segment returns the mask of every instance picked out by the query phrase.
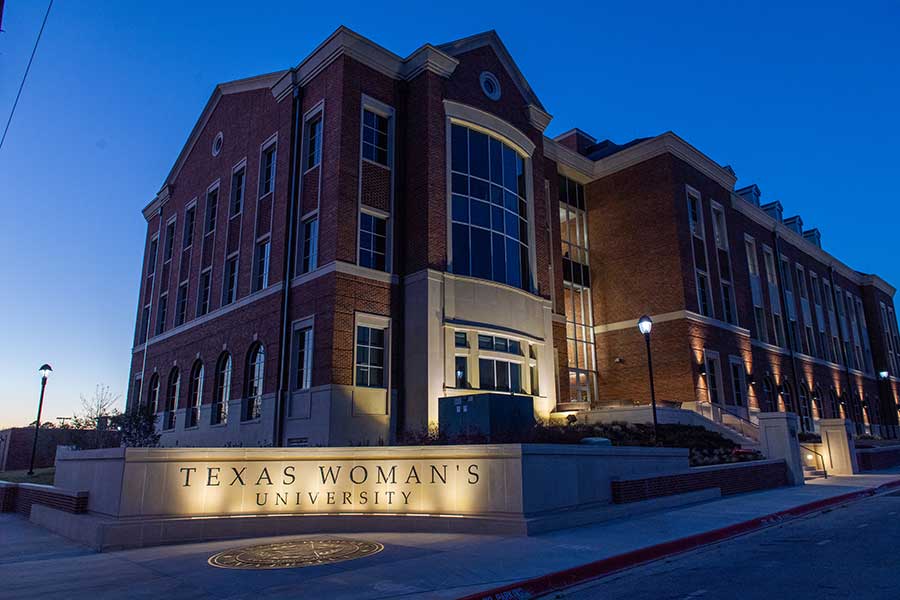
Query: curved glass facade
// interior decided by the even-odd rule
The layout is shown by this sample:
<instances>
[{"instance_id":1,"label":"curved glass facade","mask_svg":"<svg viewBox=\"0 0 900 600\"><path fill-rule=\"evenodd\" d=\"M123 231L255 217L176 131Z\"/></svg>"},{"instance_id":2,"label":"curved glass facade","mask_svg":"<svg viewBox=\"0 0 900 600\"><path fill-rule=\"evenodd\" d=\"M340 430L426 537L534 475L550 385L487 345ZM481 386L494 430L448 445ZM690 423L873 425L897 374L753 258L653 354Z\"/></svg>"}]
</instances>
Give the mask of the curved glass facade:
<instances>
[{"instance_id":1,"label":"curved glass facade","mask_svg":"<svg viewBox=\"0 0 900 600\"><path fill-rule=\"evenodd\" d=\"M480 132L454 123L451 127L451 179L452 251L451 272L495 281L531 291L532 287L529 254L528 218L524 160L514 149L499 140Z\"/></svg>"}]
</instances>

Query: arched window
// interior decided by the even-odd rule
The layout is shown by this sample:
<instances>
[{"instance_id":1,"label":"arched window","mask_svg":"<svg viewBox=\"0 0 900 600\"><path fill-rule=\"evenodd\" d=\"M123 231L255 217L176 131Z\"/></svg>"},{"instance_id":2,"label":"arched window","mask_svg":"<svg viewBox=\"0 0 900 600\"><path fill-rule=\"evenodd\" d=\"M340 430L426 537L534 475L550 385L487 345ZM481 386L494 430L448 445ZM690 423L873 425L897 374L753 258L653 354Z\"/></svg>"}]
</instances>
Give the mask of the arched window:
<instances>
[{"instance_id":1,"label":"arched window","mask_svg":"<svg viewBox=\"0 0 900 600\"><path fill-rule=\"evenodd\" d=\"M157 413L159 405L158 401L159 399L159 375L155 372L151 377L148 391L148 395L146 405L148 414L153 415Z\"/></svg>"},{"instance_id":2,"label":"arched window","mask_svg":"<svg viewBox=\"0 0 900 600\"><path fill-rule=\"evenodd\" d=\"M799 411L801 422L801 429L808 432L813 431L813 427L811 415L810 395L807 387L805 383L801 383L798 392L798 397Z\"/></svg>"},{"instance_id":3,"label":"arched window","mask_svg":"<svg viewBox=\"0 0 900 600\"><path fill-rule=\"evenodd\" d=\"M768 375L763 380L763 389L762 400L760 408L761 412L777 412L777 400L775 394L775 387L774 382Z\"/></svg>"},{"instance_id":4,"label":"arched window","mask_svg":"<svg viewBox=\"0 0 900 600\"><path fill-rule=\"evenodd\" d=\"M796 406L795 408L794 404L793 391L791 386L788 381L784 381L781 387L781 392L784 405L785 409L785 412L792 412L797 414Z\"/></svg>"},{"instance_id":5,"label":"arched window","mask_svg":"<svg viewBox=\"0 0 900 600\"><path fill-rule=\"evenodd\" d=\"M189 385L188 405L186 427L196 427L199 423L199 417L200 407L202 400L202 395L204 372L204 368L201 360L196 360L192 368Z\"/></svg>"},{"instance_id":6,"label":"arched window","mask_svg":"<svg viewBox=\"0 0 900 600\"><path fill-rule=\"evenodd\" d=\"M251 420L259 418L261 413L261 402L264 391L265 347L257 341L251 348L248 356L245 374L246 385L245 406L243 417L244 420Z\"/></svg>"},{"instance_id":7,"label":"arched window","mask_svg":"<svg viewBox=\"0 0 900 600\"><path fill-rule=\"evenodd\" d=\"M164 429L174 429L175 425L175 413L178 404L180 384L180 376L178 368L174 367L170 373L167 388L164 419Z\"/></svg>"},{"instance_id":8,"label":"arched window","mask_svg":"<svg viewBox=\"0 0 900 600\"><path fill-rule=\"evenodd\" d=\"M818 385L814 390L812 396L812 400L813 404L814 412L813 416L814 420L818 420L826 418L823 408L822 391Z\"/></svg>"},{"instance_id":9,"label":"arched window","mask_svg":"<svg viewBox=\"0 0 900 600\"><path fill-rule=\"evenodd\" d=\"M230 354L224 352L220 357L217 363L216 370L214 396L211 419L212 424L222 424L227 422L228 406L231 395L232 362Z\"/></svg>"}]
</instances>

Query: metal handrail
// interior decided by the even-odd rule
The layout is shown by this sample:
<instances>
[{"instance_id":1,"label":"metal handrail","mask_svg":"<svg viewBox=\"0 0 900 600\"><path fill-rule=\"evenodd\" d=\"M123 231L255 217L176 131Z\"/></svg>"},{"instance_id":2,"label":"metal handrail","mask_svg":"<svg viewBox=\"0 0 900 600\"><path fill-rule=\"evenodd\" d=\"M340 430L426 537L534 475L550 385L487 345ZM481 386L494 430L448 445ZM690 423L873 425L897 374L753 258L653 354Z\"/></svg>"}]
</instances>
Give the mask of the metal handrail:
<instances>
[{"instance_id":1,"label":"metal handrail","mask_svg":"<svg viewBox=\"0 0 900 600\"><path fill-rule=\"evenodd\" d=\"M738 432L745 437L752 438L755 436L757 442L759 437L759 429L758 425L738 414L734 412L726 405L709 402L697 402L699 410L698 413L704 416L702 405L708 405L710 409L710 420L717 422ZM723 421L721 417L717 420L714 413L715 408L722 412L738 420L740 425L739 428L732 427ZM750 436L745 430L744 426L745 422L752 434Z\"/></svg>"},{"instance_id":2,"label":"metal handrail","mask_svg":"<svg viewBox=\"0 0 900 600\"><path fill-rule=\"evenodd\" d=\"M825 461L823 455L817 451L805 446L800 443L799 447L818 456L822 463L822 470L824 478L827 479L828 477L827 470L825 466Z\"/></svg>"}]
</instances>

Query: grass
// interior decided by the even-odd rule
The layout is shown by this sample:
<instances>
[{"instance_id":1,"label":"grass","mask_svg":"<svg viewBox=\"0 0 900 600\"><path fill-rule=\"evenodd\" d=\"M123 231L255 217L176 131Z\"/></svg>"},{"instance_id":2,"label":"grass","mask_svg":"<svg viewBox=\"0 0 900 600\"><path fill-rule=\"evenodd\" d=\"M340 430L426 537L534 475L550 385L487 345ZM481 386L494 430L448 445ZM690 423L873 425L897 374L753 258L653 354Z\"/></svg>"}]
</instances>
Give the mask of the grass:
<instances>
[{"instance_id":1,"label":"grass","mask_svg":"<svg viewBox=\"0 0 900 600\"><path fill-rule=\"evenodd\" d=\"M31 483L51 485L54 483L55 471L55 467L35 469L34 476L29 476L26 470L0 472L0 481L4 481L18 483Z\"/></svg>"}]
</instances>

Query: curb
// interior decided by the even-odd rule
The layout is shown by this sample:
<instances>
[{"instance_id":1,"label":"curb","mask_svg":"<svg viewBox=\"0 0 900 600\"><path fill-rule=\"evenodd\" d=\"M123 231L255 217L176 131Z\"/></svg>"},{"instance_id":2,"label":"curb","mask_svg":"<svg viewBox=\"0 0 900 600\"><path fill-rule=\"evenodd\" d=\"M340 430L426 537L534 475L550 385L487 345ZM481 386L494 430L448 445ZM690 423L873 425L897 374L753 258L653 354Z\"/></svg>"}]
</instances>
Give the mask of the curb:
<instances>
[{"instance_id":1,"label":"curb","mask_svg":"<svg viewBox=\"0 0 900 600\"><path fill-rule=\"evenodd\" d=\"M637 566L769 527L789 520L821 511L839 505L870 497L900 486L900 478L878 486L815 501L717 529L654 545L538 577L464 596L457 600L525 600Z\"/></svg>"}]
</instances>

